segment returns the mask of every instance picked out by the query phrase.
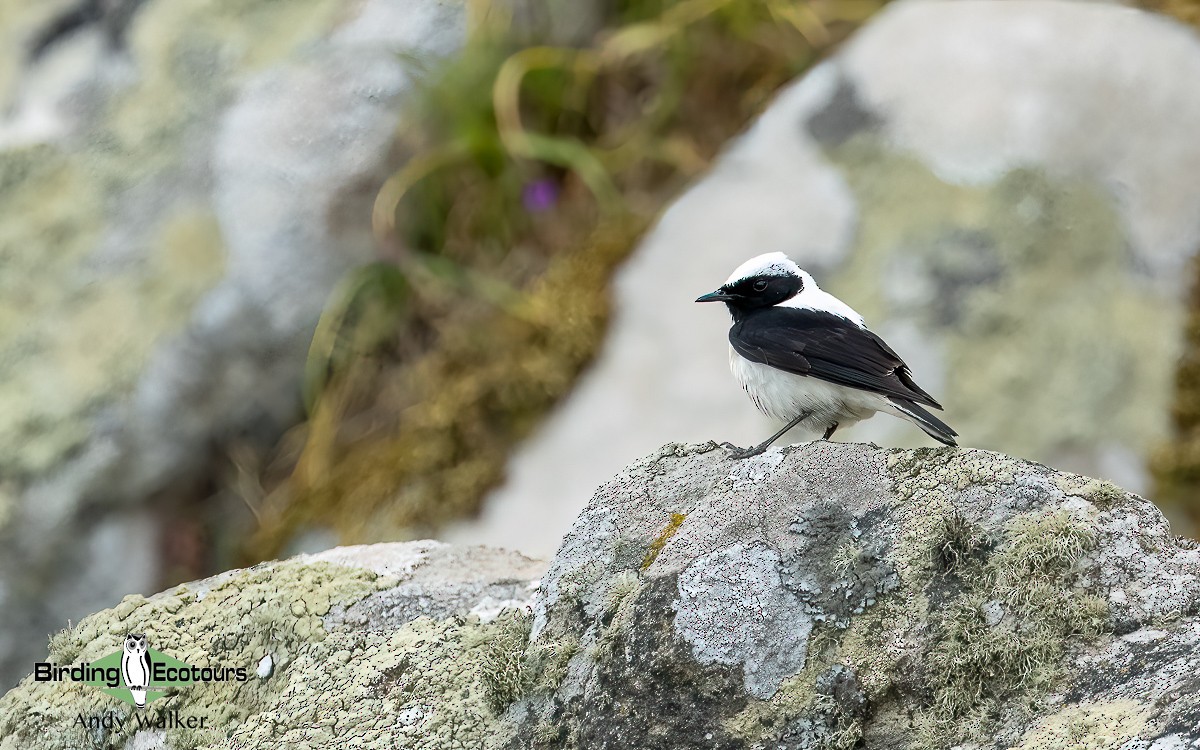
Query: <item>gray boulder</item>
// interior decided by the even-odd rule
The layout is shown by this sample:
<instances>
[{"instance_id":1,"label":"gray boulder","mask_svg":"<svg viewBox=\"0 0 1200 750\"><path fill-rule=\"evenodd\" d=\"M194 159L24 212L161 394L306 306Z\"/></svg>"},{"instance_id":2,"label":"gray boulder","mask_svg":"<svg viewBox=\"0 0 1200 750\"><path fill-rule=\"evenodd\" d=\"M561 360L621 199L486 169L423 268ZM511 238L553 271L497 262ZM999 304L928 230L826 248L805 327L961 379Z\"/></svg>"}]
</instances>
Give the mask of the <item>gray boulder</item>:
<instances>
[{"instance_id":1,"label":"gray boulder","mask_svg":"<svg viewBox=\"0 0 1200 750\"><path fill-rule=\"evenodd\" d=\"M705 176L670 208L616 278L613 322L602 354L569 398L510 462L508 483L493 495L482 521L447 538L550 553L596 485L633 459L670 439L758 442L776 429L758 414L728 373L725 311L691 301L718 286L740 262L760 252L785 251L856 309L911 365L919 382L948 407L944 418L962 434L962 444L1022 456L1147 492L1146 456L1169 435L1169 398L1183 325L1188 263L1200 242L1200 41L1194 31L1163 17L1108 3L1032 1L999 2L893 2L872 19L835 56L789 86ZM881 416L854 428L846 438L897 446L932 445L919 431L899 421ZM530 532L520 520L534 514L547 520L542 533Z\"/></svg>"},{"instance_id":2,"label":"gray boulder","mask_svg":"<svg viewBox=\"0 0 1200 750\"><path fill-rule=\"evenodd\" d=\"M1104 482L979 450L882 450L873 446L814 442L734 463L715 445L669 445L602 486L576 523L542 581L531 632L531 652L570 643L571 661L526 693L505 715L517 726L508 747L667 748L1113 748L1132 750L1200 747L1200 548L1171 535L1163 515L1148 502Z\"/></svg>"},{"instance_id":3,"label":"gray boulder","mask_svg":"<svg viewBox=\"0 0 1200 750\"><path fill-rule=\"evenodd\" d=\"M342 549L229 573L148 598L132 597L54 637L50 651L55 664L87 662L119 649L125 631L147 632L154 646L190 664L242 666L254 674L248 681L179 687L137 716L208 717L206 729L136 729L133 709L89 686L26 681L0 699L0 748L336 748L784 748L788 750L960 748L1176 750L1200 745L1200 548L1172 536L1163 517L1151 504L1108 483L983 451L880 449L876 446L815 442L736 462L714 444L668 445L601 486L539 581L542 565L512 553L423 542ZM107 715L127 720L120 729L86 728Z\"/></svg>"}]
</instances>

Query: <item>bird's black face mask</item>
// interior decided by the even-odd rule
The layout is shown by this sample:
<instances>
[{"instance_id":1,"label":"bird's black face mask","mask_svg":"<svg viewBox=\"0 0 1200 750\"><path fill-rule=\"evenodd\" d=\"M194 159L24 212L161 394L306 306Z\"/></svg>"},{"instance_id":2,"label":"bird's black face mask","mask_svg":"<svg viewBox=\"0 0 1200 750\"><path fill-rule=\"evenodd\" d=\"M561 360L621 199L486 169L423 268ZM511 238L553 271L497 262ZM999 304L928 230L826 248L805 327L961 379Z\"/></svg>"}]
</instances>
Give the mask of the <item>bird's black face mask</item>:
<instances>
[{"instance_id":1,"label":"bird's black face mask","mask_svg":"<svg viewBox=\"0 0 1200 750\"><path fill-rule=\"evenodd\" d=\"M715 291L697 298L696 302L724 302L732 309L749 310L773 306L792 298L802 290L804 281L798 276L760 275L745 278L723 286Z\"/></svg>"}]
</instances>

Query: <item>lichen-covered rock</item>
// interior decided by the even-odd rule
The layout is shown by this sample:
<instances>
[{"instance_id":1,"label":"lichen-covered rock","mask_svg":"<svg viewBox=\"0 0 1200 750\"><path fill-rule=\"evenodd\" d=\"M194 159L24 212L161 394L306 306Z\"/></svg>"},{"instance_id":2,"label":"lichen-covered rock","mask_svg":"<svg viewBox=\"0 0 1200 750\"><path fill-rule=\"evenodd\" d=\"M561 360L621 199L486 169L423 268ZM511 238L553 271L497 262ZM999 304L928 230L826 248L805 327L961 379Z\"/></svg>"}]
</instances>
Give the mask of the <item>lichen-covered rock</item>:
<instances>
[{"instance_id":1,"label":"lichen-covered rock","mask_svg":"<svg viewBox=\"0 0 1200 750\"><path fill-rule=\"evenodd\" d=\"M667 445L600 488L538 584L544 565L513 553L424 542L346 548L225 574L146 598L131 597L52 638L49 657L56 664L88 662L118 649L126 632L145 632L153 646L194 666L243 666L249 680L176 687L141 713L90 686L26 681L0 699L0 748L192 749L267 750L271 748L584 749L980 750L984 748L1174 750L1200 746L1200 547L1174 538L1154 506L1109 484L993 453L947 449L883 450L873 446L816 441L736 462L715 445ZM136 727L172 716L207 718L206 727Z\"/></svg>"},{"instance_id":2,"label":"lichen-covered rock","mask_svg":"<svg viewBox=\"0 0 1200 750\"><path fill-rule=\"evenodd\" d=\"M396 164L388 157L401 108L412 88L412 69L400 53L429 58L455 50L465 32L465 3L439 0L226 0L116 0L112 2L0 0L0 416L0 684L8 686L33 655L26 647L62 620L96 610L122 592L155 590L164 576L157 551L164 546L150 498L185 496L212 458L213 445L231 436L267 445L298 417L299 383L313 328L332 287L347 268L374 258L369 219L375 189Z\"/></svg>"},{"instance_id":3,"label":"lichen-covered rock","mask_svg":"<svg viewBox=\"0 0 1200 750\"><path fill-rule=\"evenodd\" d=\"M511 748L783 748L794 750L945 748L1117 748L1141 750L1200 747L1200 548L1172 536L1164 517L1153 505L1110 484L985 451L944 449L891 450L819 440L735 463L716 445L669 445L600 488L567 537L541 584L525 659L551 650L560 661L529 684L506 714L504 745Z\"/></svg>"},{"instance_id":4,"label":"lichen-covered rock","mask_svg":"<svg viewBox=\"0 0 1200 750\"><path fill-rule=\"evenodd\" d=\"M509 552L480 548L456 548L431 541L343 548L222 574L147 598L127 597L118 607L91 616L51 639L50 660L58 665L88 662L119 649L126 632L144 632L153 647L195 666L245 667L250 679L181 686L139 714L151 724L176 711L184 720L206 718L204 728L138 728L138 711L90 686L27 680L0 699L0 748L53 750L85 747L135 750L201 748L426 748L479 747L496 715L519 694L519 666L531 620L527 607L544 564Z\"/></svg>"},{"instance_id":5,"label":"lichen-covered rock","mask_svg":"<svg viewBox=\"0 0 1200 750\"><path fill-rule=\"evenodd\" d=\"M597 484L628 462L670 439L757 442L775 429L760 417L728 374L725 311L691 303L746 259L761 252L785 251L853 307L910 363L919 380L947 406L945 419L962 434L961 444L1023 456L1147 492L1147 457L1168 435L1171 380L1183 334L1187 263L1200 245L1200 48L1197 32L1163 17L1110 3L1038 2L892 2L830 58L787 88L702 180L677 200L616 278L613 325L602 355L572 395L511 463L508 480L479 527L454 539L550 551ZM902 446L932 444L903 421L879 417L853 428L849 438ZM517 520L535 514L556 522L535 538Z\"/></svg>"}]
</instances>

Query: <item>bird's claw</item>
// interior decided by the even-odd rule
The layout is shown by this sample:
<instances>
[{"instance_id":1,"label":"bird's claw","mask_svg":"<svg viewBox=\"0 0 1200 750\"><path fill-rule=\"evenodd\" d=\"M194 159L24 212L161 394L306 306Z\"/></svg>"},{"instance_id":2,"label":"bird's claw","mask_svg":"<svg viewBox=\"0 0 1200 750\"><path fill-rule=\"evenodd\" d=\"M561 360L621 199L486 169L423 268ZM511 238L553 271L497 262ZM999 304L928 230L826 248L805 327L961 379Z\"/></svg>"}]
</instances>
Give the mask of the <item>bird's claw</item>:
<instances>
[{"instance_id":1,"label":"bird's claw","mask_svg":"<svg viewBox=\"0 0 1200 750\"><path fill-rule=\"evenodd\" d=\"M759 455L765 451L765 446L756 446L744 449L734 445L727 441L721 443L721 447L728 449L730 452L730 457L734 460L740 460Z\"/></svg>"}]
</instances>

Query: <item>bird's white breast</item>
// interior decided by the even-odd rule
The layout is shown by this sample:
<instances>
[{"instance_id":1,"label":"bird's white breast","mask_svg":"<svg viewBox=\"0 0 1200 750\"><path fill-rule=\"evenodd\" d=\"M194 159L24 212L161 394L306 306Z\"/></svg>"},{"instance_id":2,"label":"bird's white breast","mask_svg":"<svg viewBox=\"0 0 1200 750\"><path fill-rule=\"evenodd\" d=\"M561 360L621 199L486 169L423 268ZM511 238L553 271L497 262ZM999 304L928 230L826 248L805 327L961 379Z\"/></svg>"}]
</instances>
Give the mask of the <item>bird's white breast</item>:
<instances>
[{"instance_id":1,"label":"bird's white breast","mask_svg":"<svg viewBox=\"0 0 1200 750\"><path fill-rule=\"evenodd\" d=\"M762 412L768 416L781 421L790 421L802 411L810 411L814 415L802 423L812 429L823 430L835 421L844 427L872 416L875 411L889 410L886 400L874 393L845 387L815 378L797 375L743 358L731 345L729 352L730 368L735 378Z\"/></svg>"}]
</instances>

